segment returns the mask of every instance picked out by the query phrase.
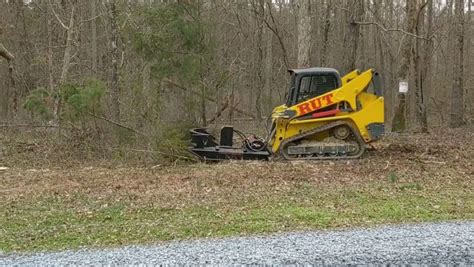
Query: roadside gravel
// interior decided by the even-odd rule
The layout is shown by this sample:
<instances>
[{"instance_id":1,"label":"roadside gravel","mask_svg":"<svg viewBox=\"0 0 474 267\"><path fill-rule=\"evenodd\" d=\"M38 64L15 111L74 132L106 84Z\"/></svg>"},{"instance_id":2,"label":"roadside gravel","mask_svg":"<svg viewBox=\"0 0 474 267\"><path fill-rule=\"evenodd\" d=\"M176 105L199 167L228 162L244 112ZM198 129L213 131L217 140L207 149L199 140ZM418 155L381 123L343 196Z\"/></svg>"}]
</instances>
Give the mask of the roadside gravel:
<instances>
[{"instance_id":1,"label":"roadside gravel","mask_svg":"<svg viewBox=\"0 0 474 267\"><path fill-rule=\"evenodd\" d=\"M128 246L120 248L104 249L83 249L74 251L50 252L31 254L0 254L0 265L67 265L71 264L90 265L111 264L118 265L141 264L300 264L461 264L474 265L474 221L388 226L366 229L301 232L252 237L244 237L182 241L175 241L162 244L146 246Z\"/></svg>"}]
</instances>

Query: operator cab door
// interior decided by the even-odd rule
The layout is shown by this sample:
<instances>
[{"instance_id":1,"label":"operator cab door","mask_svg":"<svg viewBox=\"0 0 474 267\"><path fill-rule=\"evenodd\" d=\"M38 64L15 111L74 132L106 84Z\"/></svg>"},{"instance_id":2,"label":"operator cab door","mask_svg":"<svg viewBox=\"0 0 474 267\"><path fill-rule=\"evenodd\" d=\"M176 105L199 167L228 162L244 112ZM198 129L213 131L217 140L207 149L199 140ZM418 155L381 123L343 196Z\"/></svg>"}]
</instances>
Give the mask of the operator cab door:
<instances>
[{"instance_id":1,"label":"operator cab door","mask_svg":"<svg viewBox=\"0 0 474 267\"><path fill-rule=\"evenodd\" d=\"M288 107L295 105L307 100L318 96L334 90L340 87L341 83L339 75L336 73L329 72L321 73L316 72L314 73L292 73L291 86L290 93L286 103Z\"/></svg>"}]
</instances>

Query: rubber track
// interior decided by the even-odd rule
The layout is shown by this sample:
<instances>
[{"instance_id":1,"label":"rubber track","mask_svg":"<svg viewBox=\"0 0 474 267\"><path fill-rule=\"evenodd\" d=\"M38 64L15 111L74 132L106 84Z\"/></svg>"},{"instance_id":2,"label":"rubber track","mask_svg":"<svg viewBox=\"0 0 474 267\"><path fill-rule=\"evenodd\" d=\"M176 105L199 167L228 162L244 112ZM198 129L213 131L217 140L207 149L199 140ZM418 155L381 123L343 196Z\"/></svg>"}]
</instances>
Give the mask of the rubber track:
<instances>
[{"instance_id":1,"label":"rubber track","mask_svg":"<svg viewBox=\"0 0 474 267\"><path fill-rule=\"evenodd\" d=\"M294 136L283 141L280 146L279 153L287 160L322 160L343 159L353 159L361 157L365 150L365 144L362 138L357 130L350 124L344 121L337 121L335 122L329 123L322 126L300 134ZM339 156L309 157L295 158L291 157L286 153L286 149L289 143L296 141L308 136L321 132L329 130L340 125L347 125L351 130L356 140L360 147L360 151L356 155L350 156L345 155Z\"/></svg>"}]
</instances>

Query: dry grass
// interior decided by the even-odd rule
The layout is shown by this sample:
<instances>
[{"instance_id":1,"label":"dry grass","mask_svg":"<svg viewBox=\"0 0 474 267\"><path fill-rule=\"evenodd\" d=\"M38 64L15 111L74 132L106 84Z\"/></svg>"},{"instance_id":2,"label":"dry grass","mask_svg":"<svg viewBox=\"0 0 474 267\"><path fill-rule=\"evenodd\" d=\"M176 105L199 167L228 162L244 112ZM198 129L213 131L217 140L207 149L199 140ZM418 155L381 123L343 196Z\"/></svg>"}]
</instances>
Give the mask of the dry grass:
<instances>
[{"instance_id":1,"label":"dry grass","mask_svg":"<svg viewBox=\"0 0 474 267\"><path fill-rule=\"evenodd\" d=\"M473 133L465 129L425 135L404 135L387 137L362 159L350 161L297 162L230 162L219 164L191 164L172 166L134 167L109 167L85 161L75 166L63 167L59 164L49 164L42 168L35 164L11 165L9 170L0 173L0 251L73 248L80 246L97 246L152 242L168 239L248 234L307 229L374 225L372 224L459 219L474 219L474 198Z\"/></svg>"}]
</instances>

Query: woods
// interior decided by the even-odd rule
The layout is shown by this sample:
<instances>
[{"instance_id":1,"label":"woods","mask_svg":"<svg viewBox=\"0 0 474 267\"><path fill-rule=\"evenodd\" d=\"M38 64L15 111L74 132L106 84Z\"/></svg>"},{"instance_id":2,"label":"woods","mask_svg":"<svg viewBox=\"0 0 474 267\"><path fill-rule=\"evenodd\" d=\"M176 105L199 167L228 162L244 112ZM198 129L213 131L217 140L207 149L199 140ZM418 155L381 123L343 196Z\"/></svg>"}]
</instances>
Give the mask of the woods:
<instances>
[{"instance_id":1,"label":"woods","mask_svg":"<svg viewBox=\"0 0 474 267\"><path fill-rule=\"evenodd\" d=\"M0 263L15 252L22 261L26 252L70 251L77 260L79 253L110 247L124 246L136 253L136 248L173 240L253 235L358 227L357 231L377 225L451 221L473 224L474 216L474 119L474 35L473 0L0 0L0 209ZM430 235L417 234L426 248L419 256L421 265L431 253L442 258L453 256L473 261L468 234L461 235L464 241L447 246L425 226ZM377 235L366 239L385 249L373 263L389 264L395 258L392 239ZM332 251L337 242L346 256L347 237L332 240L323 250ZM413 248L402 242L402 252L413 260ZM360 249L355 247L353 260L360 260ZM407 237L404 225L396 236ZM307 243L311 251L318 242ZM292 245L302 242L290 237ZM241 247L229 246L240 254ZM297 262L288 257L284 264ZM87 255L82 260L91 264ZM111 260L105 256L101 264Z\"/></svg>"},{"instance_id":2,"label":"woods","mask_svg":"<svg viewBox=\"0 0 474 267\"><path fill-rule=\"evenodd\" d=\"M457 127L472 123L474 96L474 72L472 55L474 26L471 0L362 1L316 0L176 1L146 0L137 1L17 0L1 0L0 5L0 67L1 83L0 119L5 126L16 124L70 126L79 131L91 131L122 140L139 132L151 139L184 125L213 126L251 119L257 123L263 123L274 107L284 102L288 81L287 69L313 66L334 67L344 74L354 69L374 68L381 72L386 106L386 128L395 131L427 131L431 128L443 126ZM408 93L398 93L400 81L408 84Z\"/></svg>"}]
</instances>

